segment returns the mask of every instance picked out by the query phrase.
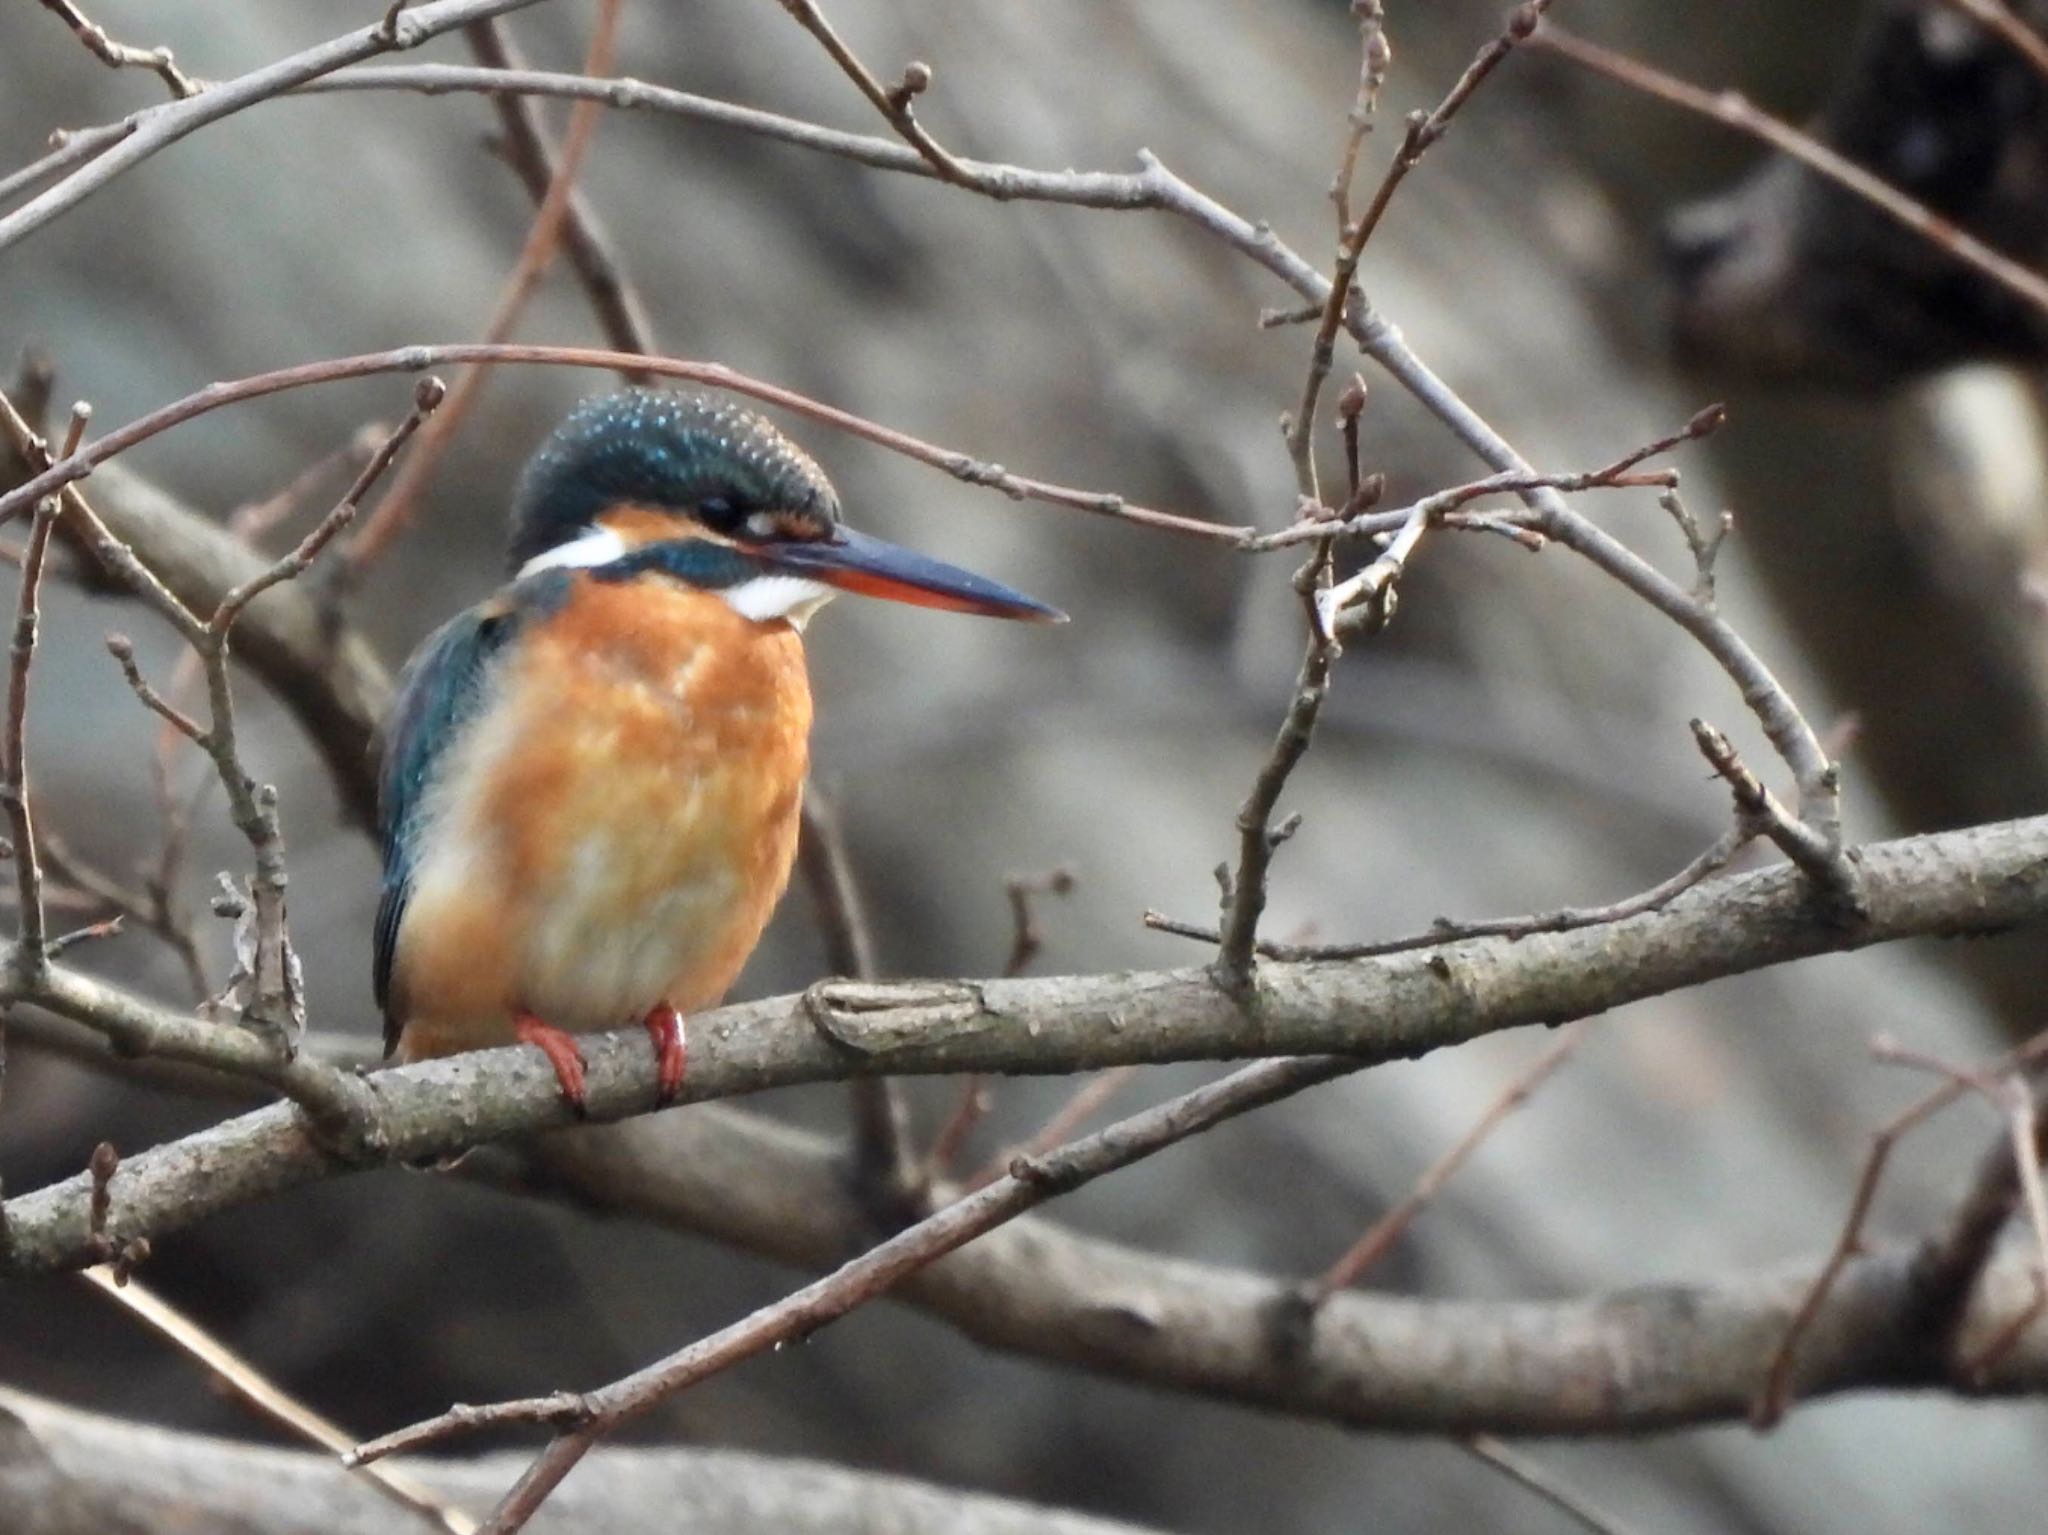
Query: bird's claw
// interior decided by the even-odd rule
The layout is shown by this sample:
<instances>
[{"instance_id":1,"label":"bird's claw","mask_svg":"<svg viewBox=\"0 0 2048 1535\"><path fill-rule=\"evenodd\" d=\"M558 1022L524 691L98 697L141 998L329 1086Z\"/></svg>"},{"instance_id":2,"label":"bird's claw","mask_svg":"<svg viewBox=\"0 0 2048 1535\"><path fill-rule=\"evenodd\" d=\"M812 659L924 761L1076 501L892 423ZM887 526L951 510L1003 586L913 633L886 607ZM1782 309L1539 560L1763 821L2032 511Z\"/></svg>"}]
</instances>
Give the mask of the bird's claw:
<instances>
[{"instance_id":1,"label":"bird's claw","mask_svg":"<svg viewBox=\"0 0 2048 1535\"><path fill-rule=\"evenodd\" d=\"M534 1046L546 1056L558 1079L562 1098L579 1118L587 1115L586 1063L580 1050L570 1035L529 1014L520 1014L515 1020L514 1030L517 1041Z\"/></svg>"},{"instance_id":2,"label":"bird's claw","mask_svg":"<svg viewBox=\"0 0 2048 1535\"><path fill-rule=\"evenodd\" d=\"M684 1021L676 1008L664 1001L651 1009L642 1021L653 1043L657 1061L657 1105L666 1106L674 1101L683 1086L687 1065L687 1048Z\"/></svg>"}]
</instances>

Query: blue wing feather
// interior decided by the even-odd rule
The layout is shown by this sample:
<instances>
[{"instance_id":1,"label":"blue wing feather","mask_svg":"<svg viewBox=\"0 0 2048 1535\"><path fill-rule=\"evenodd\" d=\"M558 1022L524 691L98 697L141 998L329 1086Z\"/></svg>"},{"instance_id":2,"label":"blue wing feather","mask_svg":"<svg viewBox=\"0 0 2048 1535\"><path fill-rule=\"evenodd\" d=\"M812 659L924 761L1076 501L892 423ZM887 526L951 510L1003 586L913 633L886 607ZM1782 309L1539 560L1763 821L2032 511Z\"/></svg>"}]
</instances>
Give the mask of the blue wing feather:
<instances>
[{"instance_id":1,"label":"blue wing feather","mask_svg":"<svg viewBox=\"0 0 2048 1535\"><path fill-rule=\"evenodd\" d=\"M515 609L502 599L463 612L430 635L405 667L385 730L379 781L379 820L384 862L382 893L375 927L374 980L376 1000L384 1014L387 1051L394 1047L402 1021L393 1015L390 982L397 941L411 889L418 819L425 791L442 756L477 714L491 661L514 629Z\"/></svg>"}]
</instances>

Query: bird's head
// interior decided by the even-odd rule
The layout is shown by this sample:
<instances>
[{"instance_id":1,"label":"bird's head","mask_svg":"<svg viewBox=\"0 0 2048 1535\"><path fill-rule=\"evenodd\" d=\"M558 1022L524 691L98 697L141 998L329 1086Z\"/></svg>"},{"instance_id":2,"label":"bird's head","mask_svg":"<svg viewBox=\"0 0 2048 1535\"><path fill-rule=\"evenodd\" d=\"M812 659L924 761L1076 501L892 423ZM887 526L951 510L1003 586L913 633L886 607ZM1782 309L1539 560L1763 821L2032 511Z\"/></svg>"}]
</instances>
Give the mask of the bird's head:
<instances>
[{"instance_id":1,"label":"bird's head","mask_svg":"<svg viewBox=\"0 0 2048 1535\"><path fill-rule=\"evenodd\" d=\"M720 595L746 617L802 623L838 589L959 612L1044 622L1064 621L1059 611L972 573L850 529L842 521L835 491L817 464L764 419L730 405L670 391L631 390L582 402L551 435L525 469L514 504L510 560L516 576L557 568L584 568L597 578L622 580L657 573Z\"/></svg>"}]
</instances>

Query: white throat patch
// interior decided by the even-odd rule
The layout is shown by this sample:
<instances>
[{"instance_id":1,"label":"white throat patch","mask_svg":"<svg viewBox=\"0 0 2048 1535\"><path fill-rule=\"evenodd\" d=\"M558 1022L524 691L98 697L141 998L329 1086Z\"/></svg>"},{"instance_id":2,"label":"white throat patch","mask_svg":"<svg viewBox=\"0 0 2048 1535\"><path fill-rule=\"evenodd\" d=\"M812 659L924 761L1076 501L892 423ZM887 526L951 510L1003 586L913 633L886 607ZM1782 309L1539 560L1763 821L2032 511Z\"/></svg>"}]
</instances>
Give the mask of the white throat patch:
<instances>
[{"instance_id":1,"label":"white throat patch","mask_svg":"<svg viewBox=\"0 0 2048 1535\"><path fill-rule=\"evenodd\" d=\"M630 553L629 547L617 533L603 527L594 527L572 540L545 551L529 560L519 570L517 579L523 579L545 570L555 568L589 568L607 564Z\"/></svg>"},{"instance_id":2,"label":"white throat patch","mask_svg":"<svg viewBox=\"0 0 2048 1535\"><path fill-rule=\"evenodd\" d=\"M794 575L774 574L755 577L719 590L719 595L740 615L754 621L785 620L800 632L817 611L835 595L834 588Z\"/></svg>"}]
</instances>

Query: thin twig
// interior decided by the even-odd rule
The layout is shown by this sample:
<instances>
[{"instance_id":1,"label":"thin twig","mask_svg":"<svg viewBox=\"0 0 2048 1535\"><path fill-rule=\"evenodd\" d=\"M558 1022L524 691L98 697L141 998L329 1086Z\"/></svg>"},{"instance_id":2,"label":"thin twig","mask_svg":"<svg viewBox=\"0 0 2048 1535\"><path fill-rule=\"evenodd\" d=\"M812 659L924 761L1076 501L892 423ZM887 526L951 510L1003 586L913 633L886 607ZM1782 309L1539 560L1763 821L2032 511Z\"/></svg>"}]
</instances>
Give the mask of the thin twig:
<instances>
[{"instance_id":1,"label":"thin twig","mask_svg":"<svg viewBox=\"0 0 2048 1535\"><path fill-rule=\"evenodd\" d=\"M133 641L125 634L113 633L106 637L105 646L120 668L128 685L142 705L163 720L166 728L194 744L205 747L208 729L175 705L145 678L136 659Z\"/></svg>"},{"instance_id":2,"label":"thin twig","mask_svg":"<svg viewBox=\"0 0 2048 1535\"><path fill-rule=\"evenodd\" d=\"M256 783L241 761L229 661L233 625L249 604L264 592L303 573L354 518L364 497L445 397L445 385L431 375L416 383L412 409L356 478L335 508L289 553L225 594L192 643L202 663L208 701L209 723L193 739L212 761L227 797L230 818L250 846L254 867L249 884L251 903L246 931L245 971L231 984L243 1023L273 1041L281 1054L289 1055L305 1022L297 960L288 935L286 915L287 876L283 830L274 788ZM115 651L127 677L147 704L152 700L131 654ZM158 710L182 732L190 725L164 700ZM363 1131L364 1124L328 1125L329 1130Z\"/></svg>"},{"instance_id":3,"label":"thin twig","mask_svg":"<svg viewBox=\"0 0 2048 1535\"><path fill-rule=\"evenodd\" d=\"M340 1456L348 1452L358 1439L289 1394L197 1322L131 1277L124 1285L103 1265L82 1270L80 1277L211 1372L239 1400L310 1443ZM445 1501L429 1487L394 1466L364 1465L353 1468L378 1490L449 1535L474 1535L477 1521Z\"/></svg>"},{"instance_id":4,"label":"thin twig","mask_svg":"<svg viewBox=\"0 0 2048 1535\"><path fill-rule=\"evenodd\" d=\"M625 353L649 355L659 351L643 300L626 275L600 218L581 189L572 185L566 203L560 240L585 291L603 336L611 347ZM561 160L530 99L513 92L495 92L492 97L504 134L496 147L538 206L555 182ZM464 36L476 58L489 70L523 70L524 63L501 24L488 19L466 28ZM652 377L637 368L620 370L628 383L645 384Z\"/></svg>"},{"instance_id":5,"label":"thin twig","mask_svg":"<svg viewBox=\"0 0 2048 1535\"><path fill-rule=\"evenodd\" d=\"M1063 866L1042 874L1011 877L1004 882L1012 920L1012 941L1001 974L1007 980L1023 975L1044 946L1036 916L1036 897L1047 894L1064 896L1072 892L1076 882L1073 871ZM987 1115L994 1098L982 1074L971 1074L963 1079L954 1104L925 1153L924 1168L927 1185L946 1178L972 1130Z\"/></svg>"},{"instance_id":6,"label":"thin twig","mask_svg":"<svg viewBox=\"0 0 2048 1535\"><path fill-rule=\"evenodd\" d=\"M98 906L153 933L175 953L185 968L195 1003L210 994L212 989L199 943L189 921L168 902L166 890L153 879L143 889L132 888L82 858L51 831L39 828L39 851L47 873Z\"/></svg>"},{"instance_id":7,"label":"thin twig","mask_svg":"<svg viewBox=\"0 0 2048 1535\"><path fill-rule=\"evenodd\" d=\"M1405 136L1364 215L1344 233L1315 338L1301 400L1288 425L1288 449L1297 467L1298 492L1314 502L1320 499L1315 480L1310 445L1317 399L1334 360L1334 343L1349 304L1361 255L1379 226L1396 191L1426 153L1443 136L1455 115L1520 41L1528 39L1553 0L1525 0L1513 12L1501 34L1484 47L1433 111L1408 118ZM1372 33L1365 38L1369 68Z\"/></svg>"},{"instance_id":8,"label":"thin twig","mask_svg":"<svg viewBox=\"0 0 2048 1535\"><path fill-rule=\"evenodd\" d=\"M224 643L232 626L253 600L274 586L303 574L323 550L353 522L366 495L384 474L409 440L434 418L449 394L440 378L429 376L415 386L413 408L370 457L336 506L287 554L261 573L230 590L219 603L207 626L210 634Z\"/></svg>"},{"instance_id":9,"label":"thin twig","mask_svg":"<svg viewBox=\"0 0 2048 1535\"><path fill-rule=\"evenodd\" d=\"M1736 90L1709 91L1636 60L1546 25L1531 42L1628 87L1722 124L1764 142L1860 198L2038 310L2048 315L2048 278L2006 256L1949 220L1798 128L1758 109Z\"/></svg>"},{"instance_id":10,"label":"thin twig","mask_svg":"<svg viewBox=\"0 0 2048 1535\"><path fill-rule=\"evenodd\" d=\"M1006 979L1022 975L1043 947L1044 937L1037 921L1036 898L1043 895L1063 897L1072 893L1076 884L1075 873L1062 865L1042 874L1011 877L1004 882L1012 920L1012 943L1001 973Z\"/></svg>"},{"instance_id":11,"label":"thin twig","mask_svg":"<svg viewBox=\"0 0 2048 1535\"><path fill-rule=\"evenodd\" d=\"M236 507L224 521L229 533L252 550L260 548L262 541L276 528L296 514L321 484L339 472L346 472L352 480L373 459L389 440L392 429L387 423L369 422L360 427L344 444L307 465L271 493Z\"/></svg>"},{"instance_id":12,"label":"thin twig","mask_svg":"<svg viewBox=\"0 0 2048 1535\"><path fill-rule=\"evenodd\" d=\"M786 12L817 39L840 68L897 133L924 159L940 179L975 190L988 191L967 166L938 143L914 116L911 102L930 87L933 73L929 65L914 60L907 65L899 85L886 89L842 40L812 0L779 0Z\"/></svg>"},{"instance_id":13,"label":"thin twig","mask_svg":"<svg viewBox=\"0 0 2048 1535\"><path fill-rule=\"evenodd\" d=\"M1136 1073L1137 1067L1126 1065L1108 1068L1085 1079L1029 1139L997 1153L962 1182L968 1193L986 1186L1004 1173L1018 1157L1038 1157L1061 1145L1120 1091Z\"/></svg>"},{"instance_id":14,"label":"thin twig","mask_svg":"<svg viewBox=\"0 0 2048 1535\"><path fill-rule=\"evenodd\" d=\"M73 483L116 455L171 428L230 405L291 390L392 372L413 372L478 363L560 366L615 371L628 367L749 396L932 467L966 483L996 490L1014 500L1030 500L1235 546L1254 530L1209 522L1133 504L1118 495L1085 491L1013 474L1003 468L936 445L718 364L573 347L457 343L409 347L297 365L206 386L105 434L0 496L0 523L19 515L43 496ZM107 557L127 552L116 542ZM186 614L185 624L196 630L198 622Z\"/></svg>"},{"instance_id":15,"label":"thin twig","mask_svg":"<svg viewBox=\"0 0 2048 1535\"><path fill-rule=\"evenodd\" d=\"M1426 932L1391 939L1342 944L1308 945L1261 941L1257 950L1262 957L1289 962L1347 961L1431 948L1468 939L1492 937L1516 941L1541 933L1558 933L1609 924L1660 909L1725 867L1756 833L1738 829L1727 833L1673 875L1644 891L1608 905L1566 909L1517 917L1464 922L1441 918ZM1217 942L1217 931L1148 911L1142 919L1148 928L1201 942Z\"/></svg>"},{"instance_id":16,"label":"thin twig","mask_svg":"<svg viewBox=\"0 0 2048 1535\"><path fill-rule=\"evenodd\" d=\"M1716 773L1731 789L1739 825L1759 832L1779 847L1840 910L1845 919L1853 919L1861 903L1852 871L1840 850L1792 814L1745 765L1726 735L1697 717L1689 722L1698 748Z\"/></svg>"},{"instance_id":17,"label":"thin twig","mask_svg":"<svg viewBox=\"0 0 2048 1535\"><path fill-rule=\"evenodd\" d=\"M1235 1116L1354 1070L1358 1063L1334 1056L1258 1062L1038 1159L1019 1158L1003 1179L946 1207L786 1298L615 1383L570 1399L558 1395L443 1416L359 1446L348 1459L355 1464L434 1443L485 1423L542 1422L560 1426L554 1439L487 1520L482 1535L508 1535L522 1528L538 1505L597 1442L621 1424L713 1374L793 1338L809 1335L967 1242L1044 1202Z\"/></svg>"},{"instance_id":18,"label":"thin twig","mask_svg":"<svg viewBox=\"0 0 2048 1535\"><path fill-rule=\"evenodd\" d=\"M1335 206L1340 241L1352 225L1351 199L1359 155L1373 128L1380 94L1392 66L1392 50L1386 35L1383 0L1352 0L1351 9L1360 31L1360 61L1358 81L1352 105L1347 114L1344 149L1329 193ZM1304 318L1315 318L1313 310Z\"/></svg>"},{"instance_id":19,"label":"thin twig","mask_svg":"<svg viewBox=\"0 0 2048 1535\"><path fill-rule=\"evenodd\" d=\"M25 735L31 669L38 641L40 590L51 531L57 516L57 502L50 497L36 504L22 567L10 660L4 739L0 737L0 803L10 827L9 849L16 874L18 917L16 963L37 979L48 963L41 865L28 786Z\"/></svg>"},{"instance_id":20,"label":"thin twig","mask_svg":"<svg viewBox=\"0 0 2048 1535\"><path fill-rule=\"evenodd\" d=\"M38 642L40 592L51 532L60 511L56 496L37 501L21 567L16 618L11 645L4 735L0 735L0 803L11 831L9 850L16 870L18 917L15 962L33 984L41 979L49 962L40 857L29 790L26 754L26 718L31 670ZM63 445L66 454L77 450L91 415L91 407L82 400L73 406Z\"/></svg>"},{"instance_id":21,"label":"thin twig","mask_svg":"<svg viewBox=\"0 0 2048 1535\"><path fill-rule=\"evenodd\" d=\"M840 824L828 798L813 783L805 789L799 845L799 870L810 895L831 976L870 981L879 975L874 940ZM889 1077L861 1077L849 1084L853 1113L852 1176L870 1208L881 1218L898 1218L912 1209L925 1184L911 1142L907 1109L899 1085Z\"/></svg>"},{"instance_id":22,"label":"thin twig","mask_svg":"<svg viewBox=\"0 0 2048 1535\"><path fill-rule=\"evenodd\" d=\"M1328 537L1379 536L1402 529L1418 516L1438 521L1476 500L1499 494L1518 494L1537 489L1577 492L1610 489L1647 488L1671 489L1678 484L1677 470L1637 471L1641 463L1711 434L1726 422L1726 407L1716 404L1701 409L1680 430L1638 447L1614 462L1595 470L1546 473L1504 472L1445 488L1399 509L1352 512L1348 506L1339 519L1306 519L1281 530L1249 539L1244 546L1249 552L1265 552Z\"/></svg>"},{"instance_id":23,"label":"thin twig","mask_svg":"<svg viewBox=\"0 0 2048 1535\"><path fill-rule=\"evenodd\" d=\"M926 157L899 140L840 130L743 105L631 79L593 81L565 72L427 64L358 67L307 82L290 93L305 95L364 90L407 90L429 95L470 92L600 100L614 109L646 111L737 131L887 171L934 180L942 179ZM1142 175L1099 172L1049 172L1001 163L954 157L970 176L969 190L996 200L1044 201L1107 209L1134 210L1156 207Z\"/></svg>"},{"instance_id":24,"label":"thin twig","mask_svg":"<svg viewBox=\"0 0 2048 1535\"><path fill-rule=\"evenodd\" d=\"M1764 1430L1780 1423L1792 1400L1798 1349L1848 1265L1864 1250L1863 1232L1892 1152L1907 1134L1972 1090L1971 1083L1954 1077L1899 1113L1873 1134L1846 1215L1830 1253L1805 1290L1772 1356L1750 1413L1752 1425ZM1916 1277L1930 1313L1927 1328L1937 1336L1948 1334L1991 1250L1991 1245L2010 1212L2011 1156L2002 1152L1989 1159L1945 1234L1923 1245ZM2048 1031L2020 1045L1988 1069L1987 1075L2030 1070L2048 1057Z\"/></svg>"},{"instance_id":25,"label":"thin twig","mask_svg":"<svg viewBox=\"0 0 2048 1535\"><path fill-rule=\"evenodd\" d=\"M533 4L537 0L430 0L412 7L390 27L375 22L230 80L210 84L194 95L141 110L117 123L68 135L51 154L0 182L0 192L10 195L61 170L63 178L0 219L0 249L5 249L82 202L130 168L202 128L353 63L381 53L412 48L444 32Z\"/></svg>"},{"instance_id":26,"label":"thin twig","mask_svg":"<svg viewBox=\"0 0 2048 1535\"><path fill-rule=\"evenodd\" d=\"M1359 155L1374 126L1379 97L1392 64L1392 53L1385 29L1384 7L1380 0L1353 0L1352 9L1360 34L1359 78L1347 119L1343 150L1329 193L1335 206L1340 271L1345 247L1354 230L1351 203ZM1320 508L1322 500L1312 453L1313 393L1320 386L1315 374L1317 358L1326 372L1334 353L1326 347L1313 352L1304 412L1284 423L1290 458L1295 467L1297 495L1307 504ZM1358 422L1365 400L1364 379L1356 377L1337 409L1345 444L1348 473L1346 513L1365 510L1359 494ZM1315 319L1322 310L1310 305L1302 319Z\"/></svg>"},{"instance_id":27,"label":"thin twig","mask_svg":"<svg viewBox=\"0 0 2048 1535\"><path fill-rule=\"evenodd\" d=\"M2028 25L2002 0L1941 0L1945 4L1975 21L2018 52L2036 71L2048 79L2048 40Z\"/></svg>"},{"instance_id":28,"label":"thin twig","mask_svg":"<svg viewBox=\"0 0 2048 1535\"><path fill-rule=\"evenodd\" d=\"M40 0L44 7L59 16L91 53L111 68L140 67L156 73L176 100L197 95L202 87L176 65L171 49L164 46L146 48L121 43L112 39L104 27L92 22L71 0Z\"/></svg>"},{"instance_id":29,"label":"thin twig","mask_svg":"<svg viewBox=\"0 0 2048 1535\"><path fill-rule=\"evenodd\" d=\"M1235 871L1219 870L1224 892L1214 973L1229 990L1242 992L1251 986L1260 919L1267 901L1268 874L1275 851L1299 828L1298 816L1273 824L1274 811L1291 774L1306 753L1328 691L1338 646L1319 621L1316 600L1322 572L1327 569L1328 548L1326 544L1295 579L1308 611L1308 636L1290 700L1273 742L1235 819L1240 841Z\"/></svg>"},{"instance_id":30,"label":"thin twig","mask_svg":"<svg viewBox=\"0 0 2048 1535\"><path fill-rule=\"evenodd\" d=\"M59 934L45 944L45 957L53 961L77 946L117 936L124 930L126 917L118 913L111 916Z\"/></svg>"},{"instance_id":31,"label":"thin twig","mask_svg":"<svg viewBox=\"0 0 2048 1535\"><path fill-rule=\"evenodd\" d=\"M1692 595L1696 604L1710 612L1716 603L1715 566L1720 549L1734 528L1733 512L1724 509L1710 527L1704 527L1687 506L1674 484L1658 498L1659 505L1676 523L1694 561L1695 579ZM1829 757L1839 755L1830 744L1825 744Z\"/></svg>"},{"instance_id":32,"label":"thin twig","mask_svg":"<svg viewBox=\"0 0 2048 1535\"><path fill-rule=\"evenodd\" d=\"M25 740L30 672L38 637L38 603L50 532L58 511L55 498L36 503L28 543L22 560L16 623L12 645L4 736L0 734L0 803L11 832L7 849L16 870L18 919L12 964L30 984L41 984L51 965L37 837L28 789ZM0 1010L0 1087L4 1087L7 1057L7 1018ZM0 1209L0 1251L5 1251L11 1241L4 1207ZM73 415L72 443L85 422L82 406Z\"/></svg>"},{"instance_id":33,"label":"thin twig","mask_svg":"<svg viewBox=\"0 0 2048 1535\"><path fill-rule=\"evenodd\" d=\"M459 374L445 406L427 426L417 447L337 561L333 576L341 590L348 590L410 524L424 492L445 453L482 396L490 370L474 366ZM511 338L560 246L574 190L604 111L598 103L584 100L573 107L554 171L481 339L486 343L501 343ZM599 0L596 22L579 72L598 79L611 72L619 26L624 13L624 0Z\"/></svg>"},{"instance_id":34,"label":"thin twig","mask_svg":"<svg viewBox=\"0 0 2048 1535\"><path fill-rule=\"evenodd\" d=\"M354 488L330 515L329 532L346 522L367 489L363 468L382 463L414 428L402 423L396 438L392 427L371 423L358 430L345 445L308 465L270 495L237 507L226 520L226 531L254 553L261 539L290 516L337 467L348 468ZM151 762L152 790L163 831L154 869L144 877L148 897L169 924L189 934L178 893L183 860L189 845L191 825L217 778L212 772L200 777L188 794L180 795L175 785L181 747L197 740L168 719L159 732ZM160 699L177 707L206 673L201 648L192 647L180 654ZM211 996L214 991L196 948L185 952L198 999ZM130 658L123 666L129 682L150 707L154 690L137 686L141 679ZM284 578L274 565L269 568L268 587ZM265 570L244 577L244 586L265 579ZM300 555L308 559L320 550L301 545ZM220 597L231 597L235 589L229 586ZM237 620L246 605L237 603Z\"/></svg>"},{"instance_id":35,"label":"thin twig","mask_svg":"<svg viewBox=\"0 0 2048 1535\"><path fill-rule=\"evenodd\" d=\"M1316 1279L1303 1288L1302 1297L1309 1311L1321 1308L1335 1292L1352 1287L1400 1241L1415 1220L1501 1123L1521 1107L1581 1044L1586 1034L1583 1019L1566 1027L1555 1042L1502 1090L1461 1138L1425 1170L1409 1193L1381 1216Z\"/></svg>"},{"instance_id":36,"label":"thin twig","mask_svg":"<svg viewBox=\"0 0 2048 1535\"><path fill-rule=\"evenodd\" d=\"M1628 1527L1613 1516L1595 1506L1550 1473L1492 1435L1477 1434L1463 1437L1457 1442L1464 1451L1555 1508L1592 1535L1629 1535Z\"/></svg>"}]
</instances>

